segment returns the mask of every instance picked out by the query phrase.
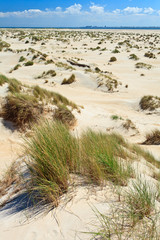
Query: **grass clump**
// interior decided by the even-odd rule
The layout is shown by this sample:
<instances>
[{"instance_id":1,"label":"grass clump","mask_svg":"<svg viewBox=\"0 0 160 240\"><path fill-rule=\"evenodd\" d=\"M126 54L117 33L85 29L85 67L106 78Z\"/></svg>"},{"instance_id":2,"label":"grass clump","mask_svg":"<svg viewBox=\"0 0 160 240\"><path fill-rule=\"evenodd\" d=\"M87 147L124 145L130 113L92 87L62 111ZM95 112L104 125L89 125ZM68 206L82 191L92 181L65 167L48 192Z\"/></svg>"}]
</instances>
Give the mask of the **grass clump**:
<instances>
[{"instance_id":1,"label":"grass clump","mask_svg":"<svg viewBox=\"0 0 160 240\"><path fill-rule=\"evenodd\" d=\"M61 84L63 85L66 84L70 84L76 81L75 76L73 73L68 79L65 78L62 82Z\"/></svg>"},{"instance_id":2,"label":"grass clump","mask_svg":"<svg viewBox=\"0 0 160 240\"><path fill-rule=\"evenodd\" d=\"M35 128L35 134L31 139L27 140L25 148L30 160L28 164L31 176L31 184L30 189L31 193L38 190L39 197L42 201L51 203L57 205L60 196L67 191L69 183L70 178L69 173L77 171L78 165L78 146L76 138L71 135L69 131L62 123L58 122L51 122L45 121L40 125Z\"/></svg>"},{"instance_id":3,"label":"grass clump","mask_svg":"<svg viewBox=\"0 0 160 240\"><path fill-rule=\"evenodd\" d=\"M40 78L44 78L49 76L54 77L56 76L56 74L55 70L48 70L46 73L45 71L42 73L43 74L37 77L39 79Z\"/></svg>"},{"instance_id":4,"label":"grass clump","mask_svg":"<svg viewBox=\"0 0 160 240\"><path fill-rule=\"evenodd\" d=\"M155 54L154 54L151 52L147 52L143 55L146 57L155 59L156 58Z\"/></svg>"},{"instance_id":5,"label":"grass clump","mask_svg":"<svg viewBox=\"0 0 160 240\"><path fill-rule=\"evenodd\" d=\"M11 45L8 43L4 41L0 40L0 51L4 50L2 49L5 48L9 48Z\"/></svg>"},{"instance_id":6,"label":"grass clump","mask_svg":"<svg viewBox=\"0 0 160 240\"><path fill-rule=\"evenodd\" d=\"M61 106L59 107L57 107L59 108L55 110L54 115L54 119L55 119L62 122L64 124L70 127L72 127L76 124L76 120L74 115L72 113L67 107Z\"/></svg>"},{"instance_id":7,"label":"grass clump","mask_svg":"<svg viewBox=\"0 0 160 240\"><path fill-rule=\"evenodd\" d=\"M138 63L136 63L135 67L139 69L140 68L142 68L150 70L152 67L152 65L140 62Z\"/></svg>"},{"instance_id":8,"label":"grass clump","mask_svg":"<svg viewBox=\"0 0 160 240\"><path fill-rule=\"evenodd\" d=\"M142 182L139 178L137 181L132 183L132 186L126 196L126 200L128 207L128 212L130 216L133 220L133 224L134 224L139 220L143 219L145 216L149 216L154 208L155 200L155 194L151 191L151 187L147 183L146 181Z\"/></svg>"},{"instance_id":9,"label":"grass clump","mask_svg":"<svg viewBox=\"0 0 160 240\"><path fill-rule=\"evenodd\" d=\"M49 91L45 89L41 88L38 85L33 87L33 95L38 99L42 101L45 100L47 102L49 102L56 105L62 105L71 106L74 110L74 108L76 109L78 108L76 104L70 101L66 98L60 94L58 93Z\"/></svg>"},{"instance_id":10,"label":"grass clump","mask_svg":"<svg viewBox=\"0 0 160 240\"><path fill-rule=\"evenodd\" d=\"M2 110L4 119L12 121L15 125L19 128L25 129L27 127L31 127L31 125L33 122L37 122L39 118L43 111L43 108L37 101L35 97L24 94L17 93L13 95L9 95L6 99L6 103L3 105Z\"/></svg>"},{"instance_id":11,"label":"grass clump","mask_svg":"<svg viewBox=\"0 0 160 240\"><path fill-rule=\"evenodd\" d=\"M127 179L132 176L132 171L131 166L126 164L127 167L125 168L122 163L121 164L119 160L122 156L125 158L127 154L124 152L120 144L119 143L119 139L115 134L109 135L106 134L93 132L92 130L88 130L87 132L83 133L81 138L82 156L82 163L84 167L83 170L85 175L92 181L96 183L101 183L105 180L109 180L115 183L116 184L122 185L126 185L127 183Z\"/></svg>"},{"instance_id":12,"label":"grass clump","mask_svg":"<svg viewBox=\"0 0 160 240\"><path fill-rule=\"evenodd\" d=\"M130 54L129 57L129 59L135 60L136 61L140 59L136 56L138 55L132 54Z\"/></svg>"},{"instance_id":13,"label":"grass clump","mask_svg":"<svg viewBox=\"0 0 160 240\"><path fill-rule=\"evenodd\" d=\"M143 110L147 110L152 111L158 108L160 108L160 98L156 96L148 95L144 96L143 96L140 101L139 104L141 109Z\"/></svg>"},{"instance_id":14,"label":"grass clump","mask_svg":"<svg viewBox=\"0 0 160 240\"><path fill-rule=\"evenodd\" d=\"M148 145L160 145L160 131L157 129L155 130L150 133L146 134L146 139L143 143L143 144Z\"/></svg>"},{"instance_id":15,"label":"grass clump","mask_svg":"<svg viewBox=\"0 0 160 240\"><path fill-rule=\"evenodd\" d=\"M21 89L22 85L19 81L15 79L11 79L4 76L5 75L0 75L0 86L4 84L4 83L8 83L8 89L10 93L19 93Z\"/></svg>"},{"instance_id":16,"label":"grass clump","mask_svg":"<svg viewBox=\"0 0 160 240\"><path fill-rule=\"evenodd\" d=\"M23 65L26 66L31 66L35 63L32 61L28 61Z\"/></svg>"}]
</instances>

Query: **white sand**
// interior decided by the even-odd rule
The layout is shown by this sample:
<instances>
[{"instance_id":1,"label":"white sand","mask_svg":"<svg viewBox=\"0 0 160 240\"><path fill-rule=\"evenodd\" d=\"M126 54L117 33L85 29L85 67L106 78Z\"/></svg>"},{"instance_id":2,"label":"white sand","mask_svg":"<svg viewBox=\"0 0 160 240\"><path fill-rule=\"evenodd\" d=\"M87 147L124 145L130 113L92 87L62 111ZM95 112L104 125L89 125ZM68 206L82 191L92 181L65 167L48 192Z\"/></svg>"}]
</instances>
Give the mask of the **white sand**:
<instances>
[{"instance_id":1,"label":"white sand","mask_svg":"<svg viewBox=\"0 0 160 240\"><path fill-rule=\"evenodd\" d=\"M156 34L160 37L160 31L125 31L114 30L110 31L99 31L100 35L94 38L90 38L86 35L86 31L80 31L77 35L77 42L71 37L69 43L58 41L54 38L49 40L43 40L47 44L42 46L39 42L35 44L25 44L26 39L19 41L18 38L11 38L12 33L8 33L9 37L3 37L4 40L10 43L12 50L33 48L47 54L55 63L60 62L68 64L66 59L72 59L91 66L92 71L95 67L99 67L103 71L109 71L118 81L122 82L122 86L119 86L118 92L108 93L105 88L97 89L98 74L91 72L85 72L84 68L72 66L75 70L68 70L56 66L56 64L45 64L36 60L34 65L30 67L21 66L18 70L8 73L18 62L21 55L31 61L33 54L27 55L28 51L19 53L11 52L0 52L0 72L8 77L12 77L17 79L28 85L33 85L37 84L42 87L60 93L85 108L81 110L81 114L75 113L78 120L78 124L74 130L76 134L89 127L93 129L108 132L115 131L121 133L129 142L139 143L145 141L145 133L156 128L160 130L160 113L148 115L139 109L139 102L142 96L147 95L155 95L160 96L160 55L158 54L160 46L159 40L151 50L156 55L156 59L151 59L144 57L144 53L150 50L149 42L152 41L152 38L146 41L137 42L135 35L135 40L131 41L132 45L138 44L142 49L130 48L123 46L119 49L120 53L116 54L112 53L118 42L129 39L132 34ZM58 208L46 215L30 219L30 212L22 211L18 211L14 214L10 214L9 210L0 212L0 240L7 240L11 238L14 240L47 240L51 239L58 240L91 239L88 235L79 232L88 231L90 224L95 216L91 208L90 204L94 206L104 213L109 211L109 207L108 203L114 201L114 196L111 195L109 187L101 191L95 190L94 195L85 187L77 187L74 198L64 206L64 200L62 200ZM16 159L21 152L19 144L22 140L17 132L5 127L1 118L0 120L0 169L3 173L5 169L12 161ZM57 74L54 78L48 78L48 83L44 84L45 79L34 79L38 76L51 69L55 70ZM62 80L66 77L69 77L73 72L76 77L76 82L70 85L61 85ZM136 62L144 62L153 65L152 70L140 69L135 69ZM125 130L122 125L126 119L130 119L135 125L137 130ZM160 160L160 146L145 146L145 148L150 151ZM109 32L114 33L112 37L113 41L105 39L102 44L98 45L99 40L104 39L103 32ZM141 59L137 61L129 60L128 56L132 53L136 54ZM91 48L96 48L97 46L108 49L106 51L88 50ZM113 56L117 57L117 61L108 65L108 60ZM124 119L115 121L111 119L111 115L117 115ZM4 88L0 88L0 96L4 98L5 94ZM124 88L127 83L129 88ZM50 32L55 30L43 30ZM99 33L96 29L93 33ZM130 35L125 35L122 33L129 33ZM143 73L146 76L139 76ZM128 48L130 52L126 52Z\"/></svg>"}]
</instances>

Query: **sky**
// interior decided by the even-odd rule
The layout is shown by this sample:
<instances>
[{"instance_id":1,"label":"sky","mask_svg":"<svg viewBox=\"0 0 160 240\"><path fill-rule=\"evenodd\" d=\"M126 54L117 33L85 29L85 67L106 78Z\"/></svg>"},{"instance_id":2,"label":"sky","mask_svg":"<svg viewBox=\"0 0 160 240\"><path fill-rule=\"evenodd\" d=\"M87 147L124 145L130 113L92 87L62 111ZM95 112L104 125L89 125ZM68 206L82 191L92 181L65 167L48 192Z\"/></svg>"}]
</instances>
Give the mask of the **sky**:
<instances>
[{"instance_id":1,"label":"sky","mask_svg":"<svg viewBox=\"0 0 160 240\"><path fill-rule=\"evenodd\" d=\"M118 27L123 26L133 26L137 27L150 26L160 26L160 0L110 0L102 0L96 1L78 0L74 1L70 0L65 1L63 0L6 0L4 1L0 0L0 27L73 27L96 26Z\"/></svg>"}]
</instances>

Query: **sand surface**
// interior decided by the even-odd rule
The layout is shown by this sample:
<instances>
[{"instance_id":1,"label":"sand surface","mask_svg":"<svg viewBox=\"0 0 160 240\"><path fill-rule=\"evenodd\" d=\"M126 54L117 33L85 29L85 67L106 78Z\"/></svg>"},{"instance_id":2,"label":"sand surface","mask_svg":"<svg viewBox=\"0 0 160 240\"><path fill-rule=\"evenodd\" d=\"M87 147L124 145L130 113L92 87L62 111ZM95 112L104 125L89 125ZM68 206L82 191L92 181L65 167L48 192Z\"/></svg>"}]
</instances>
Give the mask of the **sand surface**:
<instances>
[{"instance_id":1,"label":"sand surface","mask_svg":"<svg viewBox=\"0 0 160 240\"><path fill-rule=\"evenodd\" d=\"M79 134L85 129L90 128L107 132L115 131L123 135L126 140L135 143L142 143L145 139L145 134L150 131L156 129L160 129L160 112L153 112L149 113L141 110L139 106L140 99L145 95L151 95L160 96L160 57L159 53L160 45L160 31L124 31L115 30L107 31L74 31L69 30L65 31L58 31L63 34L56 37L56 30L41 30L39 35L46 36L45 38L37 42L30 40L28 36L19 40L18 31L10 30L5 30L5 34L1 36L2 40L10 43L12 51L4 51L0 52L0 73L5 75L10 78L15 78L23 83L31 86L38 85L46 89L60 93L77 104L83 107L80 114L75 111L75 115L78 121L74 130L75 134ZM24 198L15 200L15 205L0 211L0 240L7 240L11 238L14 240L51 240L59 240L90 239L90 235L81 233L93 228L92 223L95 215L91 207L93 205L99 210L105 213L109 211L109 203L114 201L112 194L110 194L110 186L102 190L96 188L92 191L85 187L75 187L69 203L66 195L66 201L62 200L58 208L45 215L35 216L28 210L26 213L22 202L22 209L19 209L17 200L23 202ZM20 156L21 152L22 135L18 132L10 122L6 122L0 117L0 166L1 178L6 168L16 159ZM39 59L39 57L34 60L34 65L26 67L23 63L19 63L19 57L24 56L28 61L33 59L33 55L37 53L31 53L30 48L48 55L47 60L52 59L54 63L46 64L46 60ZM111 76L114 80L115 78L120 84L110 92L104 84L98 88L99 81L104 83L105 79L103 75ZM143 146L148 150L160 161L160 146ZM69 78L73 72L77 81L72 84L68 85L60 85L64 78ZM51 69L56 71L56 76L36 79L44 72ZM153 65L151 69L135 68L136 62L142 62ZM71 60L90 66L90 71L83 67L73 66L66 61ZM126 130L122 125L129 118L135 126L135 129ZM2 103L7 93L7 84L0 87L0 98ZM156 59L144 57L144 54L149 51L156 55ZM129 60L129 55L133 53L139 57L139 61ZM122 46L117 44L126 40L132 45L132 49L125 42ZM116 62L110 63L109 61L112 56L118 58ZM17 64L21 64L18 70L10 72ZM111 115L117 115L122 119L113 120ZM103 72L101 74L94 71L97 66ZM118 46L119 53L111 53ZM29 34L35 30L23 30ZM47 38L50 33L54 35L49 39ZM25 43L28 38L30 43ZM109 195L106 197L106 190Z\"/></svg>"}]
</instances>

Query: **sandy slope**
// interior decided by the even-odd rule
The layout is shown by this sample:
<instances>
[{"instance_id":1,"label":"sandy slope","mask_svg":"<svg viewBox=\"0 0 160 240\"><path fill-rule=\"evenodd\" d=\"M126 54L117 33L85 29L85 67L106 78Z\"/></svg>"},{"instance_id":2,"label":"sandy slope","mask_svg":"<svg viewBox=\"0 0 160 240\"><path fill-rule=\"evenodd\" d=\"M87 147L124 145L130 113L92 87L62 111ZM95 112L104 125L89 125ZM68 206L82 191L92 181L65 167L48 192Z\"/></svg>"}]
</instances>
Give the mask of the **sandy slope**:
<instances>
[{"instance_id":1,"label":"sandy slope","mask_svg":"<svg viewBox=\"0 0 160 240\"><path fill-rule=\"evenodd\" d=\"M160 56L157 54L158 50L154 50L158 59L149 59L144 57L144 53L148 50L144 48L140 50L134 49L127 53L127 48L123 47L120 49L120 53L114 55L111 51L117 46L115 39L124 40L126 35L121 35L122 31L111 31L117 34L113 36L113 42L104 42L99 46L103 49L105 46L107 51L92 51L88 49L97 47L97 41L92 40L88 37L82 38L78 42L71 39L69 44L61 42L60 43L54 39L46 40L46 45L42 46L39 42L34 45L30 43L26 45L24 41L19 41L15 39L8 37L3 39L11 44L11 49L25 49L30 47L48 54L55 62L61 61L66 63L66 59L75 59L79 58L82 63L89 64L92 68L98 66L101 70L112 72L117 79L123 83L118 92L110 93L100 91L97 87L97 75L89 72L86 73L83 68L75 67L74 71L60 68L53 64L45 65L44 62L36 63L30 67L22 67L17 70L10 73L9 72L18 62L21 55L27 56L28 51L22 53L6 52L0 52L0 73L10 77L16 78L26 84L33 85L37 84L40 86L60 93L85 108L81 110L81 114L75 113L78 120L78 124L74 130L76 134L89 127L107 132L116 131L122 134L130 141L136 143L142 142L145 138L145 133L156 128L160 129L160 114L154 114L148 115L139 109L139 102L141 97L145 95L159 95L160 91L160 82L159 78L160 72ZM88 235L79 232L83 231L87 231L95 215L92 210L90 205L94 205L98 209L103 212L108 212L109 208L108 204L114 201L114 197L110 192L110 186L102 191L96 188L94 193L88 192L87 187L77 187L74 191L74 197L65 205L63 199L57 209L44 216L35 217L30 211L23 211L24 207L22 203L22 210L18 208L18 204L23 202L23 195L21 200L15 200L14 206L10 206L8 210L0 211L0 240L10 239L17 240L23 239L28 240L38 240L42 239L46 240L53 239L57 240L90 239ZM12 129L11 125L6 125L0 118L0 168L1 172L21 153L20 148L21 139L18 133ZM139 57L141 62L152 64L153 68L151 70L139 69L135 69L135 61L128 59L129 54L133 52ZM57 73L56 77L48 79L48 83L44 84L45 79L34 79L38 76L49 69L54 69ZM73 72L78 80L70 86L62 86L61 83L64 78L70 76ZM137 129L136 131L132 130L127 131L122 127L122 123L127 119L131 119ZM146 148L150 151L160 160L160 146L147 146ZM107 65L111 56L116 56L117 62ZM121 116L122 120L113 121L110 117L113 115ZM2 98L6 94L5 89L0 88L0 94ZM124 31L130 33L139 33L139 31ZM138 44L142 46L148 44L142 42ZM148 34L150 31L144 31L143 34ZM87 44L86 50L82 45ZM72 194L65 197L69 199ZM123 87L128 83L128 88ZM156 48L160 48L159 43ZM145 76L139 76L143 73ZM31 59L32 55L27 58ZM158 30L157 34L160 34Z\"/></svg>"}]
</instances>

